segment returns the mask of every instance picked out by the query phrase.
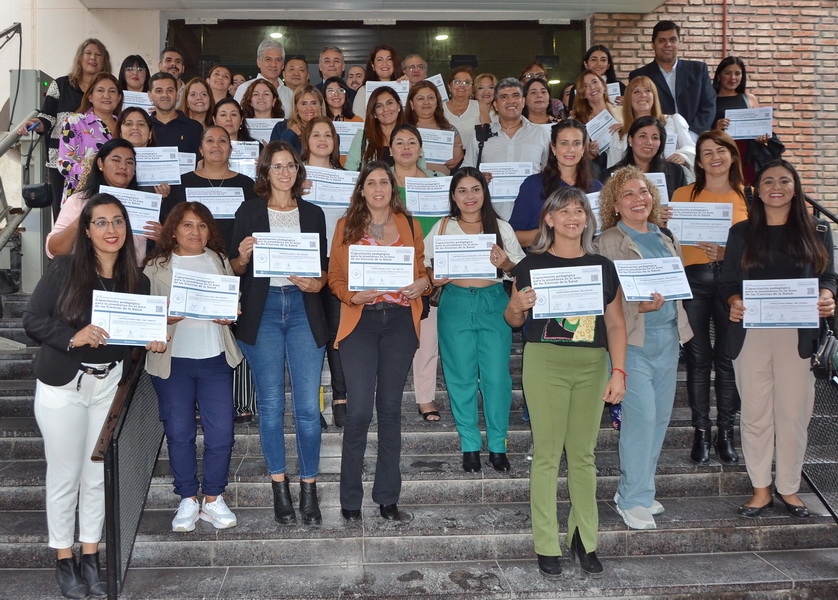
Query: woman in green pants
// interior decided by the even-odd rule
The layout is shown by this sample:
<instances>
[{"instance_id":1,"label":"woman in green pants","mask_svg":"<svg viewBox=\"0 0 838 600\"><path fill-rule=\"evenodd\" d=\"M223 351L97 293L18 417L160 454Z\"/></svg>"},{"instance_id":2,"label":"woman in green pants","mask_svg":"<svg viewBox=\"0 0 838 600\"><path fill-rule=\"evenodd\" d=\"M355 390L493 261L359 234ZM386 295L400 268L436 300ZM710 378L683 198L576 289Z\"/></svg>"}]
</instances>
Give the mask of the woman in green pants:
<instances>
[{"instance_id":1,"label":"woman in green pants","mask_svg":"<svg viewBox=\"0 0 838 600\"><path fill-rule=\"evenodd\" d=\"M493 234L496 240L489 253L491 268L486 264L486 278L431 279L436 286L446 286L439 302L438 335L444 373L453 415L460 438L464 471L477 472L481 470L480 454L482 439L478 424L478 388L482 396L490 463L496 471L509 471L511 466L506 455L512 384L509 369L512 332L502 317L508 298L499 275L501 271L509 271L523 258L524 254L510 225L497 217L491 202L486 180L476 168L466 167L453 176L449 191L450 215L435 223L425 239L425 268L431 272L435 236Z\"/></svg>"},{"instance_id":2,"label":"woman in green pants","mask_svg":"<svg viewBox=\"0 0 838 600\"><path fill-rule=\"evenodd\" d=\"M592 238L597 225L585 194L577 188L562 188L549 196L542 207L539 230L531 252L512 270L517 280L504 315L511 327L524 325L523 385L530 413L534 447L530 484L533 537L540 572L548 579L556 579L561 575L559 535L556 506L558 473L562 451L566 454L568 469L567 479L571 505L566 537L574 560L578 557L583 573L595 576L602 573L602 566L596 555L598 520L594 448L605 402L615 404L621 401L625 393L626 326L621 305L621 292L615 268L611 261L593 253ZM537 292L531 287L532 275L541 269L586 267L592 270L589 282L601 282L603 315L579 316L574 309L574 301L553 296L551 304L568 307L568 316L535 319L530 311L537 303L547 302L546 292ZM608 354L611 360L610 376L608 370Z\"/></svg>"}]
</instances>

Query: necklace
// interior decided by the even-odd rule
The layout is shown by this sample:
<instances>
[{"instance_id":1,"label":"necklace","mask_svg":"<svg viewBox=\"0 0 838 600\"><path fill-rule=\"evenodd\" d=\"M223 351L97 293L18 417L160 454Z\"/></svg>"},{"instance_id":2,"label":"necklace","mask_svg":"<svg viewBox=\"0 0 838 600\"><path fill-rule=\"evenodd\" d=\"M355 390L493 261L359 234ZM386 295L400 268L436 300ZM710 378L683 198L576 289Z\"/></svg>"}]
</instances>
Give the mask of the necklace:
<instances>
[{"instance_id":1,"label":"necklace","mask_svg":"<svg viewBox=\"0 0 838 600\"><path fill-rule=\"evenodd\" d=\"M371 219L369 226L369 233L375 240L380 241L384 239L385 235L385 228L387 224L391 221L392 215L391 211L384 223L378 224L374 223Z\"/></svg>"},{"instance_id":2,"label":"necklace","mask_svg":"<svg viewBox=\"0 0 838 600\"><path fill-rule=\"evenodd\" d=\"M221 178L218 186L214 186L212 179L206 176L206 172L205 169L201 169L201 176L209 183L210 187L214 188L218 187L219 188L223 186L225 179L226 181L226 175L230 172L229 168L224 174L224 177Z\"/></svg>"},{"instance_id":3,"label":"necklace","mask_svg":"<svg viewBox=\"0 0 838 600\"><path fill-rule=\"evenodd\" d=\"M556 253L552 247L548 249L548 253L549 253L558 258L565 258L560 256ZM585 255L586 251L582 248L580 254L576 257L573 258L579 258Z\"/></svg>"},{"instance_id":4,"label":"necklace","mask_svg":"<svg viewBox=\"0 0 838 600\"><path fill-rule=\"evenodd\" d=\"M109 290L100 274L99 274L97 270L97 277L104 291L114 291L111 289Z\"/></svg>"},{"instance_id":5,"label":"necklace","mask_svg":"<svg viewBox=\"0 0 838 600\"><path fill-rule=\"evenodd\" d=\"M465 220L462 216L457 218L459 219L458 220L465 223L470 224L482 223L482 219L480 219L476 221L469 221Z\"/></svg>"},{"instance_id":6,"label":"necklace","mask_svg":"<svg viewBox=\"0 0 838 600\"><path fill-rule=\"evenodd\" d=\"M522 126L522 122L519 121L516 125L508 127L501 126L501 130L508 131L516 129Z\"/></svg>"}]
</instances>

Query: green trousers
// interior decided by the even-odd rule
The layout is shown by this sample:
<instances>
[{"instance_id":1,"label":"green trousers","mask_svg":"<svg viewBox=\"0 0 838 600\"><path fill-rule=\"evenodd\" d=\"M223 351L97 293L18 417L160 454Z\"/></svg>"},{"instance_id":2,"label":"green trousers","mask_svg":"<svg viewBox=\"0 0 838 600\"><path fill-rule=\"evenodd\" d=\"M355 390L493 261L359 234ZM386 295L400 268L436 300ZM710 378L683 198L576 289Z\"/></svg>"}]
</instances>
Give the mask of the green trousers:
<instances>
[{"instance_id":1,"label":"green trousers","mask_svg":"<svg viewBox=\"0 0 838 600\"><path fill-rule=\"evenodd\" d=\"M488 451L498 453L506 453L512 385L509 367L512 333L502 314L509 300L501 283L483 288L465 288L448 284L441 298L438 315L438 335L441 359L452 412L460 438L462 452L481 451L482 439L478 424L478 389L483 399L483 410L486 423Z\"/></svg>"},{"instance_id":2,"label":"green trousers","mask_svg":"<svg viewBox=\"0 0 838 600\"><path fill-rule=\"evenodd\" d=\"M598 510L596 498L596 470L594 453L604 405L602 397L607 379L607 354L605 349L561 346L548 343L526 343L523 357L523 386L530 414L534 448L530 479L531 515L535 550L538 555L561 556L557 515L557 481L562 451L566 454L568 473L567 477L571 506L567 527L568 541L577 528L587 553L596 550L598 522Z\"/></svg>"}]
</instances>

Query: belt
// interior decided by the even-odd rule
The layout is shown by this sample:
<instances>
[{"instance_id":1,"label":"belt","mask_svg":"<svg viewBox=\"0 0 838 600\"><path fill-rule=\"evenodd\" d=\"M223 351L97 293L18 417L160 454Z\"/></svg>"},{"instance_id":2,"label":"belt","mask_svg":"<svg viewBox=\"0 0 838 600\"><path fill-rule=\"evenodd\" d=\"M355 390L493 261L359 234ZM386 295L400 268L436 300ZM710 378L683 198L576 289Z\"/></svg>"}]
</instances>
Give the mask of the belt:
<instances>
[{"instance_id":1,"label":"belt","mask_svg":"<svg viewBox=\"0 0 838 600\"><path fill-rule=\"evenodd\" d=\"M112 369L116 367L119 363L118 361L114 361L108 364L92 365L81 363L80 368L81 372L77 381L77 391L80 391L81 382L83 375L90 375L95 377L98 379L105 379L109 374Z\"/></svg>"},{"instance_id":2,"label":"belt","mask_svg":"<svg viewBox=\"0 0 838 600\"><path fill-rule=\"evenodd\" d=\"M393 309L398 308L410 308L398 304L386 301L382 301L372 304L365 304L362 310L369 311L384 311Z\"/></svg>"}]
</instances>

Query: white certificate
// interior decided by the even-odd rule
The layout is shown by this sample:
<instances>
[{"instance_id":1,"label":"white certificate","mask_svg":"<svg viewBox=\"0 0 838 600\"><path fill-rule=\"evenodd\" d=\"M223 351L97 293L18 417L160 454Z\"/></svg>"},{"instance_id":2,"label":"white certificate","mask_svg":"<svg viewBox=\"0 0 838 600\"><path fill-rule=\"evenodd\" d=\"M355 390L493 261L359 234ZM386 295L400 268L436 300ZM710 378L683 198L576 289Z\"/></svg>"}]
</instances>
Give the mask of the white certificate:
<instances>
[{"instance_id":1,"label":"white certificate","mask_svg":"<svg viewBox=\"0 0 838 600\"><path fill-rule=\"evenodd\" d=\"M604 315L604 308L601 264L576 267L537 269L531 271L531 284L536 293L536 300L533 310L533 319L544 319L574 316Z\"/></svg>"},{"instance_id":2,"label":"white certificate","mask_svg":"<svg viewBox=\"0 0 838 600\"><path fill-rule=\"evenodd\" d=\"M616 100L620 95L620 82L607 83L607 91L609 98L612 102L616 102Z\"/></svg>"},{"instance_id":3,"label":"white certificate","mask_svg":"<svg viewBox=\"0 0 838 600\"><path fill-rule=\"evenodd\" d=\"M99 192L113 195L122 202L126 209L132 228L132 234L142 236L146 233L144 229L146 222L159 222L159 216L163 197L159 194L102 185L99 189Z\"/></svg>"},{"instance_id":4,"label":"white certificate","mask_svg":"<svg viewBox=\"0 0 838 600\"><path fill-rule=\"evenodd\" d=\"M169 299L165 296L154 296L94 290L92 302L92 324L105 330L108 334L107 345L144 346L152 341L167 342L167 321L166 308Z\"/></svg>"},{"instance_id":5,"label":"white certificate","mask_svg":"<svg viewBox=\"0 0 838 600\"><path fill-rule=\"evenodd\" d=\"M150 114L155 110L146 92L123 91L123 100L122 109L124 110L129 107L139 107L146 111L146 113Z\"/></svg>"},{"instance_id":6,"label":"white certificate","mask_svg":"<svg viewBox=\"0 0 838 600\"><path fill-rule=\"evenodd\" d=\"M599 144L599 149L600 153L605 152L610 145L612 136L610 127L617 122L609 110L604 109L586 124L586 128L591 142L595 142Z\"/></svg>"},{"instance_id":7,"label":"white certificate","mask_svg":"<svg viewBox=\"0 0 838 600\"><path fill-rule=\"evenodd\" d=\"M654 172L650 173L645 173L646 177L653 183L660 193L660 201L663 206L669 204L669 200L668 189L666 181L665 174L660 172Z\"/></svg>"},{"instance_id":8,"label":"white certificate","mask_svg":"<svg viewBox=\"0 0 838 600\"><path fill-rule=\"evenodd\" d=\"M773 107L759 107L761 108L738 109L726 109L725 116L729 121L727 132L734 139L754 139L763 135L772 135Z\"/></svg>"},{"instance_id":9,"label":"white certificate","mask_svg":"<svg viewBox=\"0 0 838 600\"><path fill-rule=\"evenodd\" d=\"M184 317L204 320L223 319L236 320L238 309L239 277L196 272L175 268L172 272L172 282L169 303L169 316Z\"/></svg>"},{"instance_id":10,"label":"white certificate","mask_svg":"<svg viewBox=\"0 0 838 600\"><path fill-rule=\"evenodd\" d=\"M419 128L422 141L422 150L427 163L435 163L439 164L444 163L453 158L455 132L442 130Z\"/></svg>"},{"instance_id":11,"label":"white certificate","mask_svg":"<svg viewBox=\"0 0 838 600\"><path fill-rule=\"evenodd\" d=\"M819 281L815 278L801 279L743 280L743 301L745 309L743 324L744 328L797 328L816 329L820 326L817 303L819 295Z\"/></svg>"},{"instance_id":12,"label":"white certificate","mask_svg":"<svg viewBox=\"0 0 838 600\"><path fill-rule=\"evenodd\" d=\"M363 122L341 121L332 121L339 138L339 152L340 156L347 156L353 140L357 132L363 129L364 124Z\"/></svg>"},{"instance_id":13,"label":"white certificate","mask_svg":"<svg viewBox=\"0 0 838 600\"><path fill-rule=\"evenodd\" d=\"M307 179L313 183L306 200L318 205L328 207L348 207L351 195L360 172L308 166L306 168Z\"/></svg>"},{"instance_id":14,"label":"white certificate","mask_svg":"<svg viewBox=\"0 0 838 600\"><path fill-rule=\"evenodd\" d=\"M172 185L181 185L181 176L179 157L179 152L177 147L136 147L136 178L139 186L153 186L165 183Z\"/></svg>"},{"instance_id":15,"label":"white certificate","mask_svg":"<svg viewBox=\"0 0 838 600\"><path fill-rule=\"evenodd\" d=\"M449 99L445 82L441 74L437 74L430 77L426 78L426 80L434 84L437 88L440 94L442 102L447 102Z\"/></svg>"},{"instance_id":16,"label":"white certificate","mask_svg":"<svg viewBox=\"0 0 838 600\"><path fill-rule=\"evenodd\" d=\"M678 137L674 132L673 134L667 134L667 136L663 155L665 159L676 153Z\"/></svg>"},{"instance_id":17,"label":"white certificate","mask_svg":"<svg viewBox=\"0 0 838 600\"><path fill-rule=\"evenodd\" d=\"M253 248L253 260L254 277L285 277L292 275L303 277L320 277L322 273L319 242L319 233L274 233L256 232L252 234L257 241Z\"/></svg>"},{"instance_id":18,"label":"white certificate","mask_svg":"<svg viewBox=\"0 0 838 600\"><path fill-rule=\"evenodd\" d=\"M660 293L667 300L692 299L692 293L684 271L684 267L679 257L669 257L657 259L629 260L615 260L614 262L625 297L627 301L651 301L653 293Z\"/></svg>"},{"instance_id":19,"label":"white certificate","mask_svg":"<svg viewBox=\"0 0 838 600\"><path fill-rule=\"evenodd\" d=\"M497 268L490 262L490 255L492 247L496 242L496 234L480 234L478 235L435 235L433 239L434 265L434 279L448 278L453 279L497 279Z\"/></svg>"},{"instance_id":20,"label":"white certificate","mask_svg":"<svg viewBox=\"0 0 838 600\"><path fill-rule=\"evenodd\" d=\"M187 202L199 202L205 205L210 211L215 219L234 219L236 211L244 200L243 189L238 187L234 188L223 188L225 187L211 188L185 188L185 194Z\"/></svg>"},{"instance_id":21,"label":"white certificate","mask_svg":"<svg viewBox=\"0 0 838 600\"><path fill-rule=\"evenodd\" d=\"M406 80L401 82L389 81L391 82L381 81L369 81L365 83L366 94L365 103L365 107L367 106L371 95L376 88L385 87L389 87L395 91L399 97L403 107L407 107L407 98L410 88L410 82Z\"/></svg>"},{"instance_id":22,"label":"white certificate","mask_svg":"<svg viewBox=\"0 0 838 600\"><path fill-rule=\"evenodd\" d=\"M245 119L252 137L258 141L263 141L267 144L270 140L271 134L276 124L285 120L281 118L277 119L266 119L249 118Z\"/></svg>"},{"instance_id":23,"label":"white certificate","mask_svg":"<svg viewBox=\"0 0 838 600\"><path fill-rule=\"evenodd\" d=\"M373 289L384 291L395 291L410 285L414 280L414 248L410 246L393 247L385 246L349 245L349 263L348 290L357 291Z\"/></svg>"},{"instance_id":24,"label":"white certificate","mask_svg":"<svg viewBox=\"0 0 838 600\"><path fill-rule=\"evenodd\" d=\"M449 190L452 178L453 177L435 177L423 178L405 177L405 187L406 207L414 216L423 217L432 217L445 216L449 214Z\"/></svg>"},{"instance_id":25,"label":"white certificate","mask_svg":"<svg viewBox=\"0 0 838 600\"><path fill-rule=\"evenodd\" d=\"M492 179L489 185L490 196L497 213L500 218L508 221L511 215L514 203L521 185L526 178L536 172L532 163L528 162L501 162L497 163L481 163L480 172L488 172L492 174Z\"/></svg>"},{"instance_id":26,"label":"white certificate","mask_svg":"<svg viewBox=\"0 0 838 600\"><path fill-rule=\"evenodd\" d=\"M260 150L260 146L259 142L246 142L232 141L232 150L229 162L229 168L234 171L255 180L256 176L256 164Z\"/></svg>"},{"instance_id":27,"label":"white certificate","mask_svg":"<svg viewBox=\"0 0 838 600\"><path fill-rule=\"evenodd\" d=\"M178 152L179 168L180 175L182 175L191 172L195 170L197 158L194 153L182 152Z\"/></svg>"},{"instance_id":28,"label":"white certificate","mask_svg":"<svg viewBox=\"0 0 838 600\"><path fill-rule=\"evenodd\" d=\"M601 228L600 201L600 192L594 192L586 194L591 208L596 220L597 225L596 234L601 233Z\"/></svg>"},{"instance_id":29,"label":"white certificate","mask_svg":"<svg viewBox=\"0 0 838 600\"><path fill-rule=\"evenodd\" d=\"M732 203L675 202L670 205L673 211L667 226L678 239L682 245L695 245L699 242L709 242L725 246L732 221Z\"/></svg>"}]
</instances>

